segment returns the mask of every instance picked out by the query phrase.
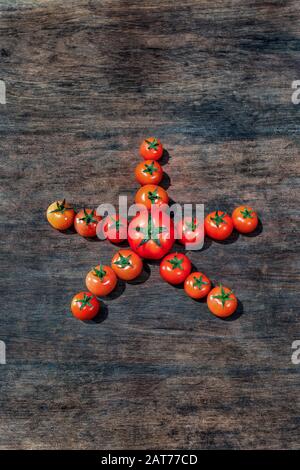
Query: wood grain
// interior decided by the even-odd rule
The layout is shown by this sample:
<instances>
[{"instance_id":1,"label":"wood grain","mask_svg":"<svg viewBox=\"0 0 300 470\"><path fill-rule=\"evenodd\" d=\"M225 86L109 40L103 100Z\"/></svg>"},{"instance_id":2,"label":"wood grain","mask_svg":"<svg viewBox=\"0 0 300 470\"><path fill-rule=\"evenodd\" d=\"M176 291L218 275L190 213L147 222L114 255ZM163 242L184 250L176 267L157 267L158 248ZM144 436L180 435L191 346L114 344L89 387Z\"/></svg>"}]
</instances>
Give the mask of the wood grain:
<instances>
[{"instance_id":1,"label":"wood grain","mask_svg":"<svg viewBox=\"0 0 300 470\"><path fill-rule=\"evenodd\" d=\"M291 343L299 337L299 107L291 103L291 82L300 78L300 4L294 1L190 0L183 1L141 0L0 1L0 77L7 86L7 105L0 105L1 187L1 301L0 338L7 344L7 365L0 366L0 449L63 449L67 448L134 449L299 448L299 366L291 364ZM202 251L189 253L194 264L213 279L233 288L241 301L240 315L233 321L221 321L210 315L205 305L187 298L182 289L175 289L159 280L158 265L149 265L150 277L142 285L126 285L122 294L106 303L108 316L102 323L80 324L68 312L71 295L82 289L85 272L100 259L108 263L116 248L105 242L89 242L73 234L60 234L49 227L43 214L50 202L64 196L78 208L116 201L119 194L127 194L132 201L137 187L132 172L139 159L137 148L142 137L154 134L162 139L171 157L164 167L170 178L169 195L178 202L204 202L206 212L217 207L230 211L243 200L257 208L263 224L261 233L254 237L238 236L227 244L207 243Z\"/></svg>"}]
</instances>

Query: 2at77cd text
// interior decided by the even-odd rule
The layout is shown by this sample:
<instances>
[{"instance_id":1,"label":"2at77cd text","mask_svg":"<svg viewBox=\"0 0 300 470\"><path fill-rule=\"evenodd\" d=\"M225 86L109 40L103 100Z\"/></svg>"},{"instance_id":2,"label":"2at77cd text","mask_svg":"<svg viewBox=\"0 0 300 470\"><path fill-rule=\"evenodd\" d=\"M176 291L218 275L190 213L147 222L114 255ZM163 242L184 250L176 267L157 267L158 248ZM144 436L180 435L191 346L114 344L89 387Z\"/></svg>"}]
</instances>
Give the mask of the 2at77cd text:
<instances>
[{"instance_id":1,"label":"2at77cd text","mask_svg":"<svg viewBox=\"0 0 300 470\"><path fill-rule=\"evenodd\" d=\"M107 454L109 455L101 457L101 465L124 465L131 468L139 464L153 465L157 464L164 465L176 465L180 464L187 465L193 465L197 463L197 456L193 454L148 454L141 456L115 456L111 454Z\"/></svg>"}]
</instances>

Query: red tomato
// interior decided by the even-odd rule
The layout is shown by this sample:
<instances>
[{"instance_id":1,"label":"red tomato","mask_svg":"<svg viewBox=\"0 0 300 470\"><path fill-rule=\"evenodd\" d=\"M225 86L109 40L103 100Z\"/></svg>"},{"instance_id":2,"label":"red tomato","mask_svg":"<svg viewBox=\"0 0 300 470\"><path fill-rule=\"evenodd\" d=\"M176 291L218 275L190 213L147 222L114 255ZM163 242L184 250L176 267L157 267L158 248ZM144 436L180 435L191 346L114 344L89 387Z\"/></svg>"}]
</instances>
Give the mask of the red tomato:
<instances>
[{"instance_id":1,"label":"red tomato","mask_svg":"<svg viewBox=\"0 0 300 470\"><path fill-rule=\"evenodd\" d=\"M236 309L238 304L237 299L233 293L230 289L224 286L220 285L220 286L213 288L210 292L207 299L207 304L210 311L215 315L219 317L227 317L233 314Z\"/></svg>"},{"instance_id":2,"label":"red tomato","mask_svg":"<svg viewBox=\"0 0 300 470\"><path fill-rule=\"evenodd\" d=\"M76 230L81 236L86 237L95 237L96 235L97 226L99 222L102 218L99 216L97 216L95 210L87 209L83 209L78 212L75 218L74 226Z\"/></svg>"},{"instance_id":3,"label":"red tomato","mask_svg":"<svg viewBox=\"0 0 300 470\"><path fill-rule=\"evenodd\" d=\"M64 200L62 201L57 201L53 203L48 207L47 212L47 219L51 226L59 230L65 230L69 228L73 223L75 215L75 210Z\"/></svg>"},{"instance_id":4,"label":"red tomato","mask_svg":"<svg viewBox=\"0 0 300 470\"><path fill-rule=\"evenodd\" d=\"M142 157L146 160L157 160L161 158L163 154L163 147L159 139L156 139L155 137L151 137L149 138L144 140L141 145L140 148L140 153Z\"/></svg>"},{"instance_id":5,"label":"red tomato","mask_svg":"<svg viewBox=\"0 0 300 470\"><path fill-rule=\"evenodd\" d=\"M102 229L107 239L111 242L117 244L127 240L127 221L125 218L121 218L117 215L115 216L107 216L103 221L102 225Z\"/></svg>"},{"instance_id":6,"label":"red tomato","mask_svg":"<svg viewBox=\"0 0 300 470\"><path fill-rule=\"evenodd\" d=\"M204 225L199 222L195 217L185 217L184 219L178 222L176 229L176 237L180 243L184 245L189 244L199 244L203 242L204 236Z\"/></svg>"},{"instance_id":7,"label":"red tomato","mask_svg":"<svg viewBox=\"0 0 300 470\"><path fill-rule=\"evenodd\" d=\"M170 253L163 259L160 265L160 274L162 278L171 284L177 285L185 281L185 280L190 273L192 268L191 262L187 256L181 253Z\"/></svg>"},{"instance_id":8,"label":"red tomato","mask_svg":"<svg viewBox=\"0 0 300 470\"><path fill-rule=\"evenodd\" d=\"M141 187L137 192L135 198L135 204L143 204L149 211L153 205L160 207L164 204L168 204L169 198L167 193L162 187L155 185L149 184Z\"/></svg>"},{"instance_id":9,"label":"red tomato","mask_svg":"<svg viewBox=\"0 0 300 470\"><path fill-rule=\"evenodd\" d=\"M213 212L206 216L204 223L205 227L205 231L208 236L214 239L219 240L224 240L230 236L233 230L233 223L231 218L226 212L218 211Z\"/></svg>"},{"instance_id":10,"label":"red tomato","mask_svg":"<svg viewBox=\"0 0 300 470\"><path fill-rule=\"evenodd\" d=\"M119 278L124 280L129 281L134 279L140 275L143 269L143 263L140 257L135 253L131 250L127 249L122 249L117 252L112 259L112 265L111 263L112 268L116 274Z\"/></svg>"},{"instance_id":11,"label":"red tomato","mask_svg":"<svg viewBox=\"0 0 300 470\"><path fill-rule=\"evenodd\" d=\"M166 255L171 249L174 243L174 227L173 222L167 214L155 208L150 212L145 210L143 211L133 218L128 227L128 241L132 249L142 257L150 259L159 259Z\"/></svg>"},{"instance_id":12,"label":"red tomato","mask_svg":"<svg viewBox=\"0 0 300 470\"><path fill-rule=\"evenodd\" d=\"M251 207L247 206L239 206L234 210L232 214L232 218L234 226L239 232L244 233L248 233L253 232L256 228L258 224L258 218L256 213Z\"/></svg>"},{"instance_id":13,"label":"red tomato","mask_svg":"<svg viewBox=\"0 0 300 470\"><path fill-rule=\"evenodd\" d=\"M162 168L159 163L153 160L147 160L140 163L136 166L135 171L135 176L137 181L142 185L152 184L156 185L159 184L163 176L163 172Z\"/></svg>"},{"instance_id":14,"label":"red tomato","mask_svg":"<svg viewBox=\"0 0 300 470\"><path fill-rule=\"evenodd\" d=\"M80 292L74 296L71 303L71 310L73 315L77 318L81 320L90 320L95 317L98 313L100 309L100 303L95 296L88 292Z\"/></svg>"},{"instance_id":15,"label":"red tomato","mask_svg":"<svg viewBox=\"0 0 300 470\"><path fill-rule=\"evenodd\" d=\"M187 294L191 297L195 299L199 299L207 296L211 289L211 281L203 273L199 272L192 272L186 279L184 285L184 289Z\"/></svg>"},{"instance_id":16,"label":"red tomato","mask_svg":"<svg viewBox=\"0 0 300 470\"><path fill-rule=\"evenodd\" d=\"M116 286L117 282L117 278L115 273L111 267L105 265L99 264L89 272L86 277L86 285L88 290L95 295L99 297L105 296L111 293Z\"/></svg>"}]
</instances>

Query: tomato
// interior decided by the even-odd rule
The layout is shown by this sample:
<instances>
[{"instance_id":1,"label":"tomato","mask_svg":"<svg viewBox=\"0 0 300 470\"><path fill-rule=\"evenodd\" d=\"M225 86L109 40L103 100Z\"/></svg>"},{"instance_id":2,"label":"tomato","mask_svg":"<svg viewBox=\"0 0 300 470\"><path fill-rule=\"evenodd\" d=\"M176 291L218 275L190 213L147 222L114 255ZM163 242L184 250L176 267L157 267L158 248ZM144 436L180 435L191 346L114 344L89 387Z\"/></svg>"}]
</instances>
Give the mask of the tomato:
<instances>
[{"instance_id":1,"label":"tomato","mask_svg":"<svg viewBox=\"0 0 300 470\"><path fill-rule=\"evenodd\" d=\"M141 187L137 192L135 198L135 204L143 204L149 211L153 204L159 207L164 204L168 204L169 198L167 193L162 187L155 185L149 184Z\"/></svg>"},{"instance_id":2,"label":"tomato","mask_svg":"<svg viewBox=\"0 0 300 470\"><path fill-rule=\"evenodd\" d=\"M95 295L100 297L108 295L116 286L117 282L117 278L115 273L111 267L105 265L99 264L89 272L86 277L86 285L88 290Z\"/></svg>"},{"instance_id":3,"label":"tomato","mask_svg":"<svg viewBox=\"0 0 300 470\"><path fill-rule=\"evenodd\" d=\"M139 276L143 269L143 263L140 257L130 249L120 249L113 257L111 266L114 271L119 278L127 281L132 280Z\"/></svg>"},{"instance_id":4,"label":"tomato","mask_svg":"<svg viewBox=\"0 0 300 470\"><path fill-rule=\"evenodd\" d=\"M150 259L159 259L166 255L171 249L174 243L174 227L173 222L167 214L156 208L155 208L150 212L145 210L143 211L133 218L128 227L128 241L132 249L142 257Z\"/></svg>"},{"instance_id":5,"label":"tomato","mask_svg":"<svg viewBox=\"0 0 300 470\"><path fill-rule=\"evenodd\" d=\"M218 211L213 212L206 216L204 223L205 227L205 231L208 236L214 239L219 240L224 240L230 236L233 230L233 223L231 218L226 212Z\"/></svg>"},{"instance_id":6,"label":"tomato","mask_svg":"<svg viewBox=\"0 0 300 470\"><path fill-rule=\"evenodd\" d=\"M90 320L95 317L98 313L100 309L100 303L94 295L89 292L80 292L74 296L71 303L71 311L73 315L77 318L81 320Z\"/></svg>"},{"instance_id":7,"label":"tomato","mask_svg":"<svg viewBox=\"0 0 300 470\"><path fill-rule=\"evenodd\" d=\"M224 286L220 285L220 286L213 288L210 292L207 299L207 304L210 311L215 315L219 317L227 317L233 314L237 307L238 303L236 297L230 289Z\"/></svg>"},{"instance_id":8,"label":"tomato","mask_svg":"<svg viewBox=\"0 0 300 470\"><path fill-rule=\"evenodd\" d=\"M142 157L146 160L157 160L161 158L163 154L163 147L159 139L156 139L155 137L151 137L149 138L144 140L141 145L140 148L140 153Z\"/></svg>"},{"instance_id":9,"label":"tomato","mask_svg":"<svg viewBox=\"0 0 300 470\"><path fill-rule=\"evenodd\" d=\"M153 160L147 160L140 163L136 166L135 171L135 177L138 182L142 185L152 184L156 185L159 184L163 176L163 172L162 168L159 163Z\"/></svg>"},{"instance_id":10,"label":"tomato","mask_svg":"<svg viewBox=\"0 0 300 470\"><path fill-rule=\"evenodd\" d=\"M171 284L177 285L185 281L185 280L190 273L192 268L191 262L187 256L181 253L170 253L163 259L160 265L160 274L162 278Z\"/></svg>"},{"instance_id":11,"label":"tomato","mask_svg":"<svg viewBox=\"0 0 300 470\"><path fill-rule=\"evenodd\" d=\"M73 224L75 215L75 210L64 200L62 201L57 201L52 203L48 208L46 214L48 222L56 229L61 230L65 230L69 228Z\"/></svg>"},{"instance_id":12,"label":"tomato","mask_svg":"<svg viewBox=\"0 0 300 470\"><path fill-rule=\"evenodd\" d=\"M255 230L258 224L258 217L255 211L251 207L247 206L239 206L234 210L232 214L232 218L234 226L239 232L244 233L249 233Z\"/></svg>"},{"instance_id":13,"label":"tomato","mask_svg":"<svg viewBox=\"0 0 300 470\"><path fill-rule=\"evenodd\" d=\"M95 237L96 235L97 226L99 222L102 218L99 216L97 216L95 210L87 209L81 209L77 214L75 218L74 226L76 230L81 236L86 237Z\"/></svg>"},{"instance_id":14,"label":"tomato","mask_svg":"<svg viewBox=\"0 0 300 470\"><path fill-rule=\"evenodd\" d=\"M199 244L203 242L204 236L204 226L194 217L186 217L177 223L176 230L176 237L180 243L184 245L189 244Z\"/></svg>"},{"instance_id":15,"label":"tomato","mask_svg":"<svg viewBox=\"0 0 300 470\"><path fill-rule=\"evenodd\" d=\"M184 283L184 289L187 294L191 297L195 299L199 299L207 296L211 289L211 282L208 277L201 272L192 272L186 279Z\"/></svg>"},{"instance_id":16,"label":"tomato","mask_svg":"<svg viewBox=\"0 0 300 470\"><path fill-rule=\"evenodd\" d=\"M103 221L102 226L102 230L109 241L116 244L123 242L127 239L127 220L124 218L120 218L119 214L114 216L107 216Z\"/></svg>"}]
</instances>

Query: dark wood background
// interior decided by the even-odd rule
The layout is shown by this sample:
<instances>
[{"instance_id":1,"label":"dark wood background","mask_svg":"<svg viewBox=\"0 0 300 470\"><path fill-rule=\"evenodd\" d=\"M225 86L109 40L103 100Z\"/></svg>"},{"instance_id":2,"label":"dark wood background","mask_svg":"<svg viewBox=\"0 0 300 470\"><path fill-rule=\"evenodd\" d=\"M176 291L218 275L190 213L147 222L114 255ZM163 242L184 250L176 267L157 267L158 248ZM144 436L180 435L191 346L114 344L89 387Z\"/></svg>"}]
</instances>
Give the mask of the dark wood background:
<instances>
[{"instance_id":1,"label":"dark wood background","mask_svg":"<svg viewBox=\"0 0 300 470\"><path fill-rule=\"evenodd\" d=\"M0 339L7 344L7 365L0 366L0 449L82 448L86 449L299 448L299 366L291 364L292 342L299 338L299 200L299 106L291 104L291 82L300 78L300 5L298 1L210 0L134 0L0 1L0 78L7 83L7 106L0 105L1 187L1 296ZM105 322L86 324L74 320L68 310L72 295L83 288L86 271L100 259L108 263L116 248L106 242L90 242L74 234L57 233L45 221L45 211L49 203L64 196L78 208L106 202L116 203L119 194L127 194L132 201L137 188L132 171L139 161L138 146L142 138L153 134L161 138L171 157L164 167L170 178L169 195L178 202L204 202L206 212L218 207L230 211L243 201L257 208L263 225L256 237L232 237L229 243L206 243L202 251L189 253L193 263L213 279L233 288L242 303L234 321L222 321L210 315L205 304L188 299L183 292L160 281L157 264L150 264L150 277L140 285L127 285L117 298L106 301Z\"/></svg>"}]
</instances>

